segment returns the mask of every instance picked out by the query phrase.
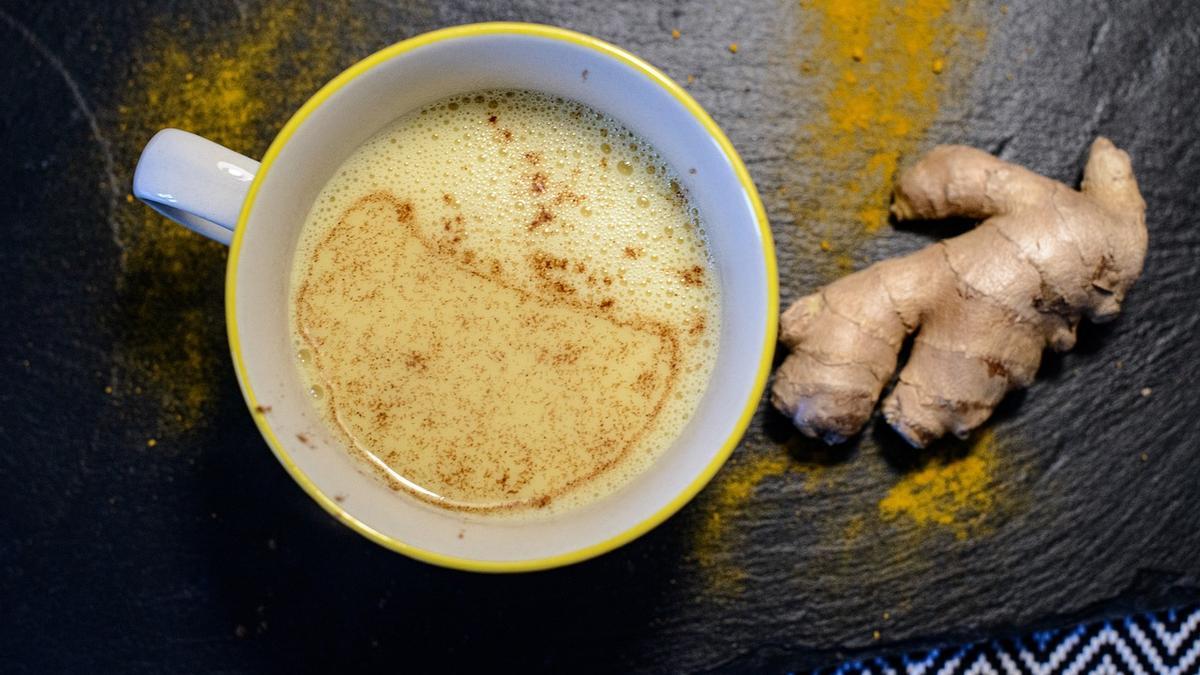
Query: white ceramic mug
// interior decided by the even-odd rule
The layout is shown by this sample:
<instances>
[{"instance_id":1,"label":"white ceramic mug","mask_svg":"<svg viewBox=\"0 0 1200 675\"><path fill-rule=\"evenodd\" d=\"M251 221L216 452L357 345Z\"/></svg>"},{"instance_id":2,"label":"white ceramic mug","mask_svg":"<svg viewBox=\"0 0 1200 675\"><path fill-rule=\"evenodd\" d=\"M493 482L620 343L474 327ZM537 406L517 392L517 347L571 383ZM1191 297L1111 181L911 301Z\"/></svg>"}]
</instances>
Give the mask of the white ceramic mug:
<instances>
[{"instance_id":1,"label":"white ceramic mug","mask_svg":"<svg viewBox=\"0 0 1200 675\"><path fill-rule=\"evenodd\" d=\"M564 565L604 553L643 534L686 504L713 476L737 444L760 400L775 346L778 297L773 246L765 213L743 163L716 124L683 89L645 62L610 44L567 30L530 24L488 23L438 30L391 46L359 62L327 84L288 121L260 163L178 129L159 132L143 150L134 179L134 194L165 215L208 237L232 245L227 270L226 318L234 365L247 402L264 437L284 467L311 497L339 520L379 544L427 562L474 571L524 571ZM364 470L323 423L297 372L289 330L289 276L298 236L314 198L341 163L366 140L397 117L452 94L495 88L530 89L576 100L614 117L646 140L676 169L702 215L723 294L719 353L709 386L691 422L654 465L609 497L548 519L520 523L474 517L432 507L393 491Z\"/></svg>"}]
</instances>

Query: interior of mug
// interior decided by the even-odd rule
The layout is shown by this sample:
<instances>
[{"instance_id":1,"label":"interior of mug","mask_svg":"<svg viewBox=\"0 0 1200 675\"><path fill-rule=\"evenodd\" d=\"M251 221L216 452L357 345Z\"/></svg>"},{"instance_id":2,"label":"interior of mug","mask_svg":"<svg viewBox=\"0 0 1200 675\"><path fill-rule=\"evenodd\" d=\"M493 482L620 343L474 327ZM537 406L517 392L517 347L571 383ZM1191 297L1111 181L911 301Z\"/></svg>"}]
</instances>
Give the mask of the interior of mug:
<instances>
[{"instance_id":1,"label":"interior of mug","mask_svg":"<svg viewBox=\"0 0 1200 675\"><path fill-rule=\"evenodd\" d=\"M567 563L601 553L647 530L684 504L709 479L736 443L759 398L774 341L775 292L773 251L757 197L737 158L728 153L689 99L667 87L640 63L598 42L563 31L536 27L483 25L444 31L387 49L333 81L291 121L266 157L241 223L230 260L229 311L231 341L240 380L251 404L269 410L255 415L274 451L302 486L336 516L382 544L435 563L480 570L530 569ZM313 198L338 167L362 142L401 115L452 94L495 88L531 89L576 100L614 117L651 143L676 171L702 214L722 291L722 316L719 352L708 389L683 433L652 467L611 496L552 518L517 522L440 510L390 489L363 470L321 420L300 379L288 328L288 285L293 252Z\"/></svg>"}]
</instances>

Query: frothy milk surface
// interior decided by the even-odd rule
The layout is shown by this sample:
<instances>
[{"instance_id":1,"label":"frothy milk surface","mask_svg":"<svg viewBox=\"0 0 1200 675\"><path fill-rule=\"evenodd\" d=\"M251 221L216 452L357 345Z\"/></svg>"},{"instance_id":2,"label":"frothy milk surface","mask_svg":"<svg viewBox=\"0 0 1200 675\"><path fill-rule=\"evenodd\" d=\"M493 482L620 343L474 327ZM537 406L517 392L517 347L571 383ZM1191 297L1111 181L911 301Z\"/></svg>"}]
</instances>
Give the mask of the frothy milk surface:
<instances>
[{"instance_id":1,"label":"frothy milk surface","mask_svg":"<svg viewBox=\"0 0 1200 675\"><path fill-rule=\"evenodd\" d=\"M357 149L321 191L305 223L292 270L292 325L299 363L323 416L345 439L347 448L393 487L441 507L471 512L523 516L557 512L607 496L650 465L674 440L695 410L709 379L718 348L720 298L700 220L673 173L652 148L614 120L576 102L531 92L485 91L446 99L397 120Z\"/></svg>"}]
</instances>

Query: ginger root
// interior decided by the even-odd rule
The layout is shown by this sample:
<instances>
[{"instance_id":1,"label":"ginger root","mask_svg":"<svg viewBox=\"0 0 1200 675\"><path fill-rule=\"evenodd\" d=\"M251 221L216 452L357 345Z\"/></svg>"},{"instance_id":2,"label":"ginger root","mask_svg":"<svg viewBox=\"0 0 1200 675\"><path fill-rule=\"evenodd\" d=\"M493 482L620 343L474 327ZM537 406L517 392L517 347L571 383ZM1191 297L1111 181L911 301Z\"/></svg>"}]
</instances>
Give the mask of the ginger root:
<instances>
[{"instance_id":1,"label":"ginger root","mask_svg":"<svg viewBox=\"0 0 1200 675\"><path fill-rule=\"evenodd\" d=\"M1008 391L1031 385L1046 345L1060 352L1073 348L1080 318L1102 323L1115 318L1125 294L1141 272L1147 246L1144 206L1128 155L1103 137L1092 144L1080 192L969 146L938 146L898 178L892 212L898 220L964 217L984 220L975 229L900 258L885 260L832 283L795 302L781 317L781 340L791 351L776 375L771 400L804 434L836 444L859 432L870 417L882 389L891 381L905 337L916 332L910 355L881 410L886 421L913 446L922 447L949 431L962 438L985 421Z\"/></svg>"}]
</instances>

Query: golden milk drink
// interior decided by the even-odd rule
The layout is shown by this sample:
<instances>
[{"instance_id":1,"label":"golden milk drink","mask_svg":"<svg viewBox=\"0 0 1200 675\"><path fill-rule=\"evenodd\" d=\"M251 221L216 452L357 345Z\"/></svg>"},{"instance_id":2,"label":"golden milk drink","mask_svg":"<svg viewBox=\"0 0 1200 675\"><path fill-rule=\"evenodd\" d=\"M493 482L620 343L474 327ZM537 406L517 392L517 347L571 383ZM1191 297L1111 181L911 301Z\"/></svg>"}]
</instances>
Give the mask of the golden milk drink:
<instances>
[{"instance_id":1,"label":"golden milk drink","mask_svg":"<svg viewBox=\"0 0 1200 675\"><path fill-rule=\"evenodd\" d=\"M671 445L698 406L715 361L720 330L720 296L701 221L673 171L651 147L613 119L576 102L525 91L483 91L441 100L395 121L354 151L321 191L304 225L293 267L291 317L298 362L319 410L353 453L392 487L441 508L496 516L529 517L576 507L611 494L655 461Z\"/></svg>"}]
</instances>

